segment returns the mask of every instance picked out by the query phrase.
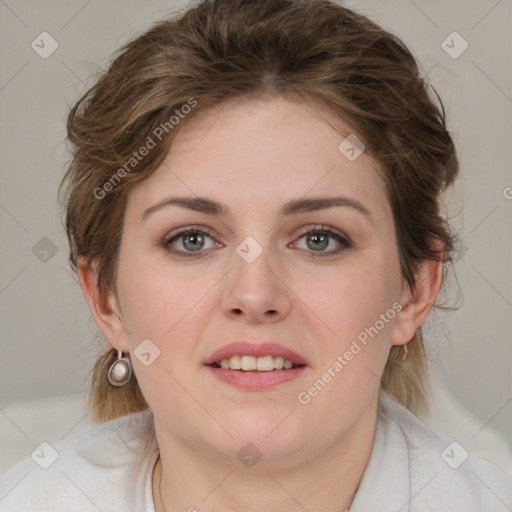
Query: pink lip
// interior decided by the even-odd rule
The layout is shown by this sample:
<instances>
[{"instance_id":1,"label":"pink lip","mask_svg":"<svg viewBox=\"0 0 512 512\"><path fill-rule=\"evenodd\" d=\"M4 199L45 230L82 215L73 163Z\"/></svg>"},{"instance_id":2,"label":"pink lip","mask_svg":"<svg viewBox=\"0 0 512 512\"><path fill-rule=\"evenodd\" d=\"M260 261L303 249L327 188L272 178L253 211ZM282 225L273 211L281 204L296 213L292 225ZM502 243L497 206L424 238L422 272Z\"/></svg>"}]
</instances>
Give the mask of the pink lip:
<instances>
[{"instance_id":1,"label":"pink lip","mask_svg":"<svg viewBox=\"0 0 512 512\"><path fill-rule=\"evenodd\" d=\"M275 370L266 372L248 371L242 371L218 368L210 366L205 367L216 377L222 381L239 388L255 391L260 391L270 389L282 383L288 382L298 377L306 369L305 365L294 369L282 370Z\"/></svg>"},{"instance_id":2,"label":"pink lip","mask_svg":"<svg viewBox=\"0 0 512 512\"><path fill-rule=\"evenodd\" d=\"M229 358L235 355L248 355L256 357L262 357L266 355L270 355L274 357L282 357L289 360L296 365L307 365L306 360L293 351L275 343L269 342L258 344L254 344L244 341L237 341L226 345L212 354L204 363L206 365L211 365L214 363L220 363L221 359ZM286 370L287 373L292 370Z\"/></svg>"}]
</instances>

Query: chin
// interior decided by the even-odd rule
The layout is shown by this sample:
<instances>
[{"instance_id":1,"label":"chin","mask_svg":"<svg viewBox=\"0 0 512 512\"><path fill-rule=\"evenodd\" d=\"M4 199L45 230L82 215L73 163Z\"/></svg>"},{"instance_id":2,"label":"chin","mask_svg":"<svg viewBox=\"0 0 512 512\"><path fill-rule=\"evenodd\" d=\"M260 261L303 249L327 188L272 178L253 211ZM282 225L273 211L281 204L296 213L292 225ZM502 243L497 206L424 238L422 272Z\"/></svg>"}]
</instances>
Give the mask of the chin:
<instances>
[{"instance_id":1,"label":"chin","mask_svg":"<svg viewBox=\"0 0 512 512\"><path fill-rule=\"evenodd\" d=\"M311 429L307 428L304 424L298 425L292 419L293 413L286 417L292 410L286 411L279 410L274 413L267 412L266 417L262 418L256 411L248 415L241 422L239 416L232 421L218 419L233 436L232 438L223 430L216 429L217 435L213 438L210 432L206 432L203 438L220 457L233 462L241 463L249 468L256 467L263 470L282 469L290 467L306 460L312 447Z\"/></svg>"}]
</instances>

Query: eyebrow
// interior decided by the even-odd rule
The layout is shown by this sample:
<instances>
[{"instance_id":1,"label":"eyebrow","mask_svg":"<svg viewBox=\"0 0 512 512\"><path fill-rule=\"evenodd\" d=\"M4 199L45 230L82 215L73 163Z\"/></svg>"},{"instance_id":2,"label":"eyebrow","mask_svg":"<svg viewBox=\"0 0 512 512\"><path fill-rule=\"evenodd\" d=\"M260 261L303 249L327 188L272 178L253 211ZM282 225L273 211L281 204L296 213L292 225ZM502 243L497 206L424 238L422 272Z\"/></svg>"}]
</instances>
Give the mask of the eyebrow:
<instances>
[{"instance_id":1,"label":"eyebrow","mask_svg":"<svg viewBox=\"0 0 512 512\"><path fill-rule=\"evenodd\" d=\"M370 222L372 218L370 211L356 199L345 197L314 197L306 199L297 199L286 202L279 210L280 216L290 216L302 213L317 211L335 207L347 207L352 208L364 215ZM172 196L161 201L145 210L142 215L141 221L145 220L150 214L165 207L174 206L178 206L209 215L218 216L227 216L231 215L229 208L224 204L205 197L186 197Z\"/></svg>"}]
</instances>

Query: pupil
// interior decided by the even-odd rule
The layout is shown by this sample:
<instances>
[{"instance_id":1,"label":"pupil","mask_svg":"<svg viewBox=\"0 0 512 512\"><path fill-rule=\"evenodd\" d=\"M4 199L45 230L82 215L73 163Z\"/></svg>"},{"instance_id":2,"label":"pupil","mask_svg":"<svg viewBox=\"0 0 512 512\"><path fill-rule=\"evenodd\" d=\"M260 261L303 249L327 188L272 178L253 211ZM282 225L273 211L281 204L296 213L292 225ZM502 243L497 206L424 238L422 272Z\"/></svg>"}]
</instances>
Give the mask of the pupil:
<instances>
[{"instance_id":1,"label":"pupil","mask_svg":"<svg viewBox=\"0 0 512 512\"><path fill-rule=\"evenodd\" d=\"M308 241L314 240L313 241L315 242L312 243L318 243L319 238L320 239L323 239L323 245L322 243L320 249L325 249L328 245L328 238L326 235L322 234L313 234L308 237Z\"/></svg>"},{"instance_id":2,"label":"pupil","mask_svg":"<svg viewBox=\"0 0 512 512\"><path fill-rule=\"evenodd\" d=\"M201 247L202 239L202 235L198 234L188 234L184 236L184 245L187 249L196 250L200 249ZM191 244L187 243L187 241L191 241Z\"/></svg>"}]
</instances>

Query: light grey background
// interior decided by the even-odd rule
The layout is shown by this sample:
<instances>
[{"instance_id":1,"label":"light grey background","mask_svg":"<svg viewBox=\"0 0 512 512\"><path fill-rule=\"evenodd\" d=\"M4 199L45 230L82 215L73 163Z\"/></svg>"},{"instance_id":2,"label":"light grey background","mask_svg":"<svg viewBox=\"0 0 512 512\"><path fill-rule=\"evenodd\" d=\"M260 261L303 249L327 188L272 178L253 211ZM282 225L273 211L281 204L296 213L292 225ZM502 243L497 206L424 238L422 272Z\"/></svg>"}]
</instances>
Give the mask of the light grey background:
<instances>
[{"instance_id":1,"label":"light grey background","mask_svg":"<svg viewBox=\"0 0 512 512\"><path fill-rule=\"evenodd\" d=\"M64 144L66 115L70 105L94 82L94 73L106 66L111 52L162 17L177 3L158 1L26 1L2 0L0 6L2 43L0 47L1 171L0 206L1 248L0 291L1 323L0 428L11 440L17 436L35 446L41 441L15 412L14 403L38 400L40 404L53 395L84 396L86 380L97 350L96 329L80 289L67 264L67 245L56 201L56 191L68 158ZM454 304L459 287L463 297L460 309L453 313L438 313L429 318L427 338L436 385L441 385L477 418L471 439L490 429L495 429L512 441L512 347L510 330L512 311L511 230L512 210L511 137L512 133L512 75L510 63L512 4L511 0L428 0L361 0L344 3L368 16L402 38L420 61L423 71L445 101L450 129L457 145L462 168L455 192L448 198L449 211L462 231L464 257L455 265L459 285L452 281L447 298ZM30 45L45 30L60 45L51 56L43 60ZM442 42L455 30L470 46L455 59L442 48ZM87 424L87 418L70 408L56 439ZM48 238L58 251L44 263L32 252L43 237ZM461 38L446 43L460 50ZM38 416L51 409L37 408Z\"/></svg>"}]
</instances>

